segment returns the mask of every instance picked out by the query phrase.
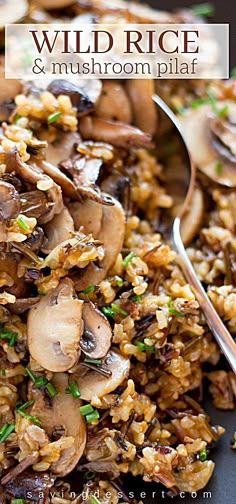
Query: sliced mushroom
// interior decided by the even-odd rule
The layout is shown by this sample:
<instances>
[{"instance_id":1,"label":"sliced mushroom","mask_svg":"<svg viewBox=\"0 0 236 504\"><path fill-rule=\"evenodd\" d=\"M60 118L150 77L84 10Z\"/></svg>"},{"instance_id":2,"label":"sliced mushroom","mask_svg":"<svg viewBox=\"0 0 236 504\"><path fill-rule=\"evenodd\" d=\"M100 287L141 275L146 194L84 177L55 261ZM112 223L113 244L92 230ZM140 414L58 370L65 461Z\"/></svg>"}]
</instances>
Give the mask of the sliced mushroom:
<instances>
[{"instance_id":1,"label":"sliced mushroom","mask_svg":"<svg viewBox=\"0 0 236 504\"><path fill-rule=\"evenodd\" d=\"M100 283L105 277L114 264L121 249L123 244L125 233L125 214L123 209L119 202L113 198L112 199L114 206L103 206L103 213L102 226L98 238L103 243L104 253L105 253L104 258L99 264L90 263L80 276L76 275L74 279L76 290L84 290L88 285Z\"/></svg>"},{"instance_id":2,"label":"sliced mushroom","mask_svg":"<svg viewBox=\"0 0 236 504\"><path fill-rule=\"evenodd\" d=\"M10 311L15 314L20 314L24 313L35 305L39 302L40 298L41 297L38 296L34 297L22 298L16 299L16 300L14 304L10 304L7 306L9 310Z\"/></svg>"},{"instance_id":3,"label":"sliced mushroom","mask_svg":"<svg viewBox=\"0 0 236 504\"><path fill-rule=\"evenodd\" d=\"M69 80L60 79L56 79L49 84L48 89L54 96L65 95L69 96L71 100L73 106L76 107L79 118L89 113L94 110L94 105L89 98L86 93L78 87L78 85L73 82Z\"/></svg>"},{"instance_id":4,"label":"sliced mushroom","mask_svg":"<svg viewBox=\"0 0 236 504\"><path fill-rule=\"evenodd\" d=\"M4 29L6 24L11 24L15 23L25 16L28 10L28 2L25 0L11 0L11 4L9 7L9 1L7 0L1 0L0 5L0 29Z\"/></svg>"},{"instance_id":5,"label":"sliced mushroom","mask_svg":"<svg viewBox=\"0 0 236 504\"><path fill-rule=\"evenodd\" d=\"M151 136L132 126L124 123L105 120L90 116L82 117L79 124L80 131L84 140L90 139L90 140L106 142L115 146L122 147L127 149L133 147L144 147L148 148L152 147Z\"/></svg>"},{"instance_id":6,"label":"sliced mushroom","mask_svg":"<svg viewBox=\"0 0 236 504\"><path fill-rule=\"evenodd\" d=\"M18 263L15 254L7 252L8 253L2 252L0 254L0 273L6 273L12 279L13 283L10 287L5 287L5 290L18 298L25 297L27 294L27 286L25 283L23 278L19 278L17 274L18 268Z\"/></svg>"},{"instance_id":7,"label":"sliced mushroom","mask_svg":"<svg viewBox=\"0 0 236 504\"><path fill-rule=\"evenodd\" d=\"M38 417L47 434L51 437L55 427L61 427L65 429L65 436L71 436L75 439L72 446L63 450L59 459L50 466L50 471L58 476L64 476L70 473L75 467L83 453L86 442L86 427L84 417L80 414L79 409L81 405L80 399L75 399L72 395L65 392L68 387L68 375L65 373L56 373L53 377L51 381L57 392L57 395L49 401L45 401L41 389L32 387L30 395L35 401L31 409L30 413Z\"/></svg>"},{"instance_id":8,"label":"sliced mushroom","mask_svg":"<svg viewBox=\"0 0 236 504\"><path fill-rule=\"evenodd\" d=\"M157 125L157 116L156 107L152 97L155 92L154 81L151 79L139 80L141 79L131 79L126 81L126 89L131 101L133 113L133 124L143 131L152 135L155 133Z\"/></svg>"},{"instance_id":9,"label":"sliced mushroom","mask_svg":"<svg viewBox=\"0 0 236 504\"><path fill-rule=\"evenodd\" d=\"M39 223L42 224L48 222L52 219L54 215L60 213L63 207L62 192L60 187L50 177L46 175L40 170L38 166L34 165L29 165L22 160L17 150L15 148L10 151L2 152L0 154L0 163L4 163L6 166L6 171L10 173L14 172L24 181L31 184L36 186L38 190L40 190L46 193L49 202L51 203L45 211L44 215L40 216Z\"/></svg>"},{"instance_id":10,"label":"sliced mushroom","mask_svg":"<svg viewBox=\"0 0 236 504\"><path fill-rule=\"evenodd\" d=\"M81 399L88 401L90 401L95 397L101 398L106 394L113 392L118 386L122 384L124 380L128 377L129 373L130 366L130 362L128 358L122 355L116 350L110 350L105 360L106 365L109 370L112 374L110 378L104 377L94 370L89 370L86 374L82 376L72 375L72 379L76 381L78 385L81 395Z\"/></svg>"},{"instance_id":11,"label":"sliced mushroom","mask_svg":"<svg viewBox=\"0 0 236 504\"><path fill-rule=\"evenodd\" d=\"M76 199L78 198L76 188L72 180L71 180L56 166L48 162L44 161L41 164L43 171L55 181L61 188L65 196Z\"/></svg>"},{"instance_id":12,"label":"sliced mushroom","mask_svg":"<svg viewBox=\"0 0 236 504\"><path fill-rule=\"evenodd\" d=\"M15 187L7 182L0 180L0 220L3 220L15 218L20 212L20 198L18 193L15 189Z\"/></svg>"},{"instance_id":13,"label":"sliced mushroom","mask_svg":"<svg viewBox=\"0 0 236 504\"><path fill-rule=\"evenodd\" d=\"M194 162L200 170L212 180L220 184L230 187L236 187L236 128L235 124L231 123L231 118L232 110L235 110L235 104L228 103L229 112L228 117L218 117L213 111L211 105L202 105L195 109L190 109L182 116L179 119L184 137ZM224 103L220 102L215 105L219 109L223 107Z\"/></svg>"},{"instance_id":14,"label":"sliced mushroom","mask_svg":"<svg viewBox=\"0 0 236 504\"><path fill-rule=\"evenodd\" d=\"M46 151L46 161L50 163L55 166L58 166L63 161L68 159L72 156L75 151L75 146L79 144L81 140L81 138L78 132L68 132L58 131L56 138L53 142L48 144L48 147Z\"/></svg>"},{"instance_id":15,"label":"sliced mushroom","mask_svg":"<svg viewBox=\"0 0 236 504\"><path fill-rule=\"evenodd\" d=\"M83 331L82 313L83 301L76 299L75 297L73 284L70 279L65 279L60 282L58 286L41 299L40 302L29 311L27 323L27 327L29 350L33 358L44 368L50 371L57 372L65 371L71 368L78 360L80 352L79 347L80 338Z\"/></svg>"},{"instance_id":16,"label":"sliced mushroom","mask_svg":"<svg viewBox=\"0 0 236 504\"><path fill-rule=\"evenodd\" d=\"M41 249L44 253L48 254L49 253L62 242L72 237L74 230L74 223L69 211L65 206L61 213L55 216L51 221L46 224L44 228L46 236L46 240L45 243Z\"/></svg>"},{"instance_id":17,"label":"sliced mushroom","mask_svg":"<svg viewBox=\"0 0 236 504\"><path fill-rule=\"evenodd\" d=\"M84 331L82 336L80 340L80 346L84 354L89 357L95 359L104 357L107 353L111 345L112 333L111 327L107 319L100 311L92 302L85 302L83 306L83 311Z\"/></svg>"},{"instance_id":18,"label":"sliced mushroom","mask_svg":"<svg viewBox=\"0 0 236 504\"><path fill-rule=\"evenodd\" d=\"M181 236L183 241L185 245L189 244L195 236L199 229L201 225L203 219L204 209L204 198L203 193L199 186L195 186L189 206L184 216L181 220Z\"/></svg>"},{"instance_id":19,"label":"sliced mushroom","mask_svg":"<svg viewBox=\"0 0 236 504\"><path fill-rule=\"evenodd\" d=\"M48 208L48 203L46 195L43 191L40 191L36 189L37 190L25 192L20 194L21 212L22 213L23 213L29 217L33 217L39 220L40 222L40 217L45 215L46 212L47 214Z\"/></svg>"},{"instance_id":20,"label":"sliced mushroom","mask_svg":"<svg viewBox=\"0 0 236 504\"><path fill-rule=\"evenodd\" d=\"M116 81L110 81L108 80L103 82L103 86L101 95L95 109L97 116L103 119L118 121L126 123L131 123L132 117L132 112L130 102L124 87L120 82Z\"/></svg>"},{"instance_id":21,"label":"sliced mushroom","mask_svg":"<svg viewBox=\"0 0 236 504\"><path fill-rule=\"evenodd\" d=\"M81 227L83 227L85 234L92 234L93 238L97 238L99 233L101 229L103 212L103 208L101 204L94 201L87 198L81 202L75 202L68 204L68 208L73 219L76 230L80 230Z\"/></svg>"}]
</instances>

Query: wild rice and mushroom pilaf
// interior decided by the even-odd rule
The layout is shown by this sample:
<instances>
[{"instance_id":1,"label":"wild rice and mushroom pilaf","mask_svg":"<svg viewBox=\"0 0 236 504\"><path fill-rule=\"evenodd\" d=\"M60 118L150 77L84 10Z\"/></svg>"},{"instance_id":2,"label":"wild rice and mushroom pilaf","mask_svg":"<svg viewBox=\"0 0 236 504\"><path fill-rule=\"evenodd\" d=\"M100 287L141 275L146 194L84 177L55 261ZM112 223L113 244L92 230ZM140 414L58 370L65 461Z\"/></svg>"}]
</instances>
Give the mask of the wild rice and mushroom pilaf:
<instances>
[{"instance_id":1,"label":"wild rice and mushroom pilaf","mask_svg":"<svg viewBox=\"0 0 236 504\"><path fill-rule=\"evenodd\" d=\"M74 478L80 487L72 503L107 503L130 502L122 492L122 478L128 473L163 485L173 494L197 491L205 487L215 468L209 451L225 430L213 423L201 406L203 383L207 383L216 408L233 409L235 405L236 377L228 368L207 326L191 288L185 281L178 265L178 259L163 238L163 216L171 210L172 200L165 190L165 173L158 153L153 148L152 136L156 129L156 116L151 97L154 90L175 110L181 111L180 118L192 156L199 170L191 208L185 218L183 233L189 256L215 307L233 335L236 331L236 163L236 81L219 82L193 81L53 81L40 88L39 84L5 81L3 75L4 60L1 56L0 121L0 345L1 349L0 392L0 440L1 502L27 503L33 500L46 504L65 504L70 501ZM19 18L13 8L14 21L41 21L70 20L84 16L95 21L184 22L196 19L190 12L163 13L119 0L114 4L105 0L49 1L26 2L18 0ZM160 148L171 151L171 143ZM98 490L100 499L92 496ZM56 495L63 490L63 498Z\"/></svg>"}]
</instances>

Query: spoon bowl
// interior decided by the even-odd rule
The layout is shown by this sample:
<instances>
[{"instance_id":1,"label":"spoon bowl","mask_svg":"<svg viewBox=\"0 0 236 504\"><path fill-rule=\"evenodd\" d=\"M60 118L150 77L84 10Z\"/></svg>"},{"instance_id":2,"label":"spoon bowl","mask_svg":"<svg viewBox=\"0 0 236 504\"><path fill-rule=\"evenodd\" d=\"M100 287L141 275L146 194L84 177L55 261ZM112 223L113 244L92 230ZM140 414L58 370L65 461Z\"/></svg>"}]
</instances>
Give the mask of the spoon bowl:
<instances>
[{"instance_id":1,"label":"spoon bowl","mask_svg":"<svg viewBox=\"0 0 236 504\"><path fill-rule=\"evenodd\" d=\"M170 212L164 234L178 255L178 263L186 279L193 288L201 309L204 314L207 323L216 340L235 374L236 372L236 344L228 330L216 311L198 277L187 254L186 250L181 237L181 223L187 209L190 204L195 181L195 167L192 162L177 119L175 115L162 99L158 96L154 95L153 100L157 107L157 111L159 128L156 137L157 148L160 148L160 153L162 153L162 142L168 131L168 135L172 140L169 151L166 148L163 157L167 160L170 153L173 157L173 140L174 142L174 154L176 154L176 166L173 162L169 164L165 162L165 183L168 194L173 198L173 210Z\"/></svg>"}]
</instances>

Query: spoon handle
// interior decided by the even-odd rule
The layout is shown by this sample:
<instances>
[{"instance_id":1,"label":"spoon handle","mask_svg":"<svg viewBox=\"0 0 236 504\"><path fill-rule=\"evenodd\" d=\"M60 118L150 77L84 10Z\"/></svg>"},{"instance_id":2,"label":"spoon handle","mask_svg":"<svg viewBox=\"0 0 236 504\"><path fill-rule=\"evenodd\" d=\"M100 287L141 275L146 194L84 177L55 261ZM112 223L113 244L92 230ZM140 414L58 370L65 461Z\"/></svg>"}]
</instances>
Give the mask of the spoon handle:
<instances>
[{"instance_id":1,"label":"spoon handle","mask_svg":"<svg viewBox=\"0 0 236 504\"><path fill-rule=\"evenodd\" d=\"M236 374L236 344L228 330L216 311L199 280L188 256L182 241L180 233L180 218L176 217L174 221L172 233L172 243L180 259L180 266L185 277L194 289L196 297L203 312L207 323L216 340L235 374Z\"/></svg>"}]
</instances>

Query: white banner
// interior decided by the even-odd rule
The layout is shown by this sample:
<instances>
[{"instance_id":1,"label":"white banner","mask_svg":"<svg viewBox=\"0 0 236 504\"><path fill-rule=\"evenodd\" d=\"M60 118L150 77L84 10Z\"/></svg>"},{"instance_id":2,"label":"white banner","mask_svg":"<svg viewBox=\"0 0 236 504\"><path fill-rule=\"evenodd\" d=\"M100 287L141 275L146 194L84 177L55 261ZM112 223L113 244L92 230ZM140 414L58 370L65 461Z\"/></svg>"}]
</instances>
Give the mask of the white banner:
<instances>
[{"instance_id":1,"label":"white banner","mask_svg":"<svg viewBox=\"0 0 236 504\"><path fill-rule=\"evenodd\" d=\"M6 65L5 74L6 78L35 79L75 78L134 79L152 78L159 79L196 79L229 78L229 24L123 24L49 24L8 24L6 28Z\"/></svg>"}]
</instances>

